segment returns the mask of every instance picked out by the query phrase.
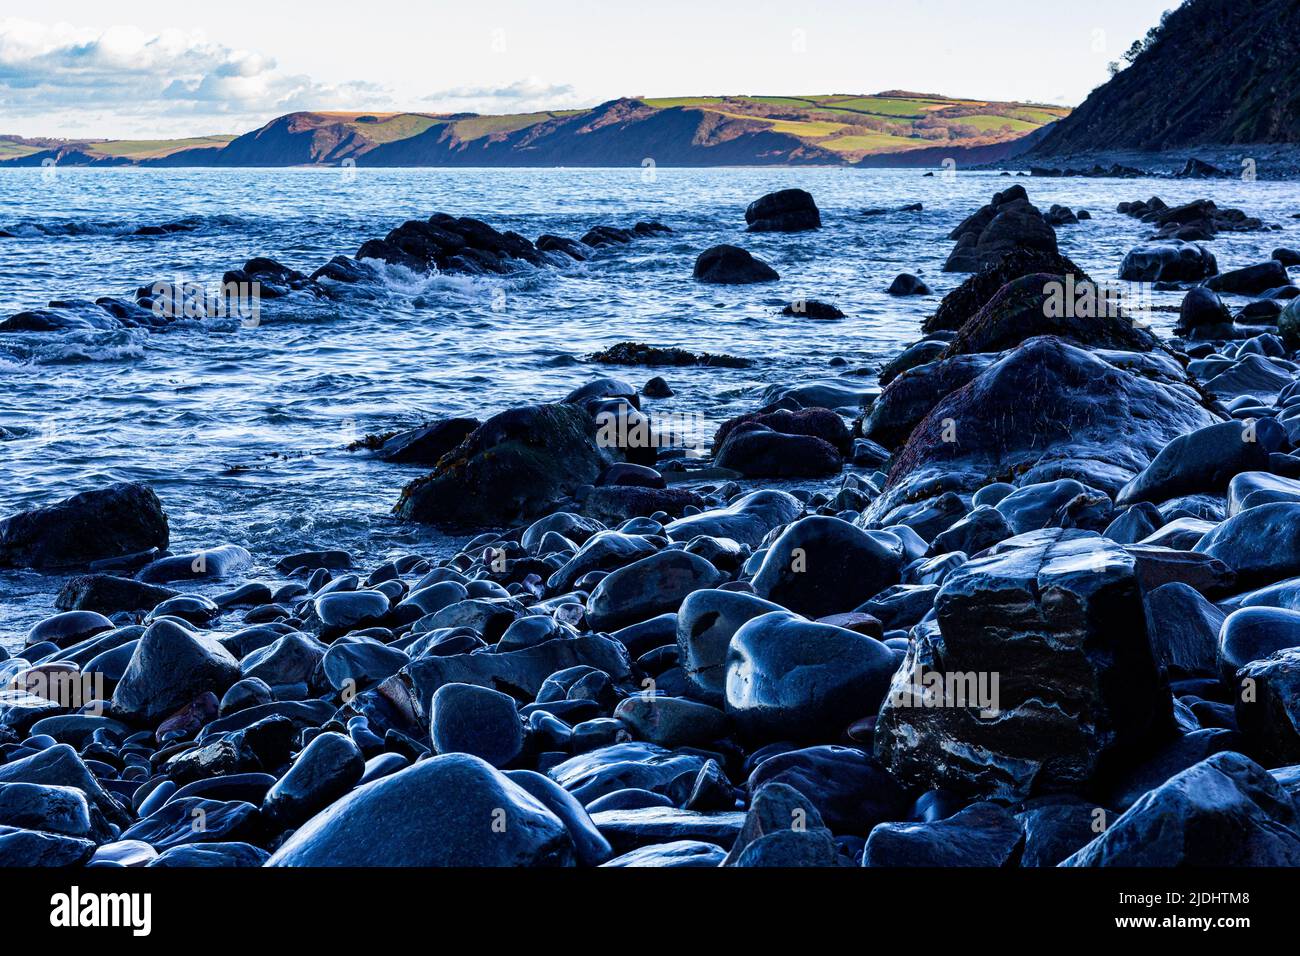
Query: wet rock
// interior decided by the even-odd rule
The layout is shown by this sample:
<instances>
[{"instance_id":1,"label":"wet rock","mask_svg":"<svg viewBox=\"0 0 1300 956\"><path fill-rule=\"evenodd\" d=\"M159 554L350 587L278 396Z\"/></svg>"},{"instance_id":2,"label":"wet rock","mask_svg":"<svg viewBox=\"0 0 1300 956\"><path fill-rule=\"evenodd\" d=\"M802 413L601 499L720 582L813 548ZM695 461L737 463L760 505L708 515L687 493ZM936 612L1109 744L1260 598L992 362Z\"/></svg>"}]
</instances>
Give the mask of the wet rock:
<instances>
[{"instance_id":1,"label":"wet rock","mask_svg":"<svg viewBox=\"0 0 1300 956\"><path fill-rule=\"evenodd\" d=\"M434 465L446 454L454 449L481 424L476 418L453 418L439 421L401 432L383 441L376 451L377 457L392 463Z\"/></svg>"},{"instance_id":2,"label":"wet rock","mask_svg":"<svg viewBox=\"0 0 1300 956\"><path fill-rule=\"evenodd\" d=\"M1144 598L1148 630L1156 660L1176 675L1211 675L1217 672L1216 654L1220 629L1226 615L1186 583L1173 582L1149 591Z\"/></svg>"},{"instance_id":3,"label":"wet rock","mask_svg":"<svg viewBox=\"0 0 1300 956\"><path fill-rule=\"evenodd\" d=\"M779 274L770 266L739 247L728 245L718 245L705 251L697 258L694 268L694 279L711 284L747 284L780 280Z\"/></svg>"},{"instance_id":4,"label":"wet rock","mask_svg":"<svg viewBox=\"0 0 1300 956\"><path fill-rule=\"evenodd\" d=\"M1108 298L1104 290L1092 285L1077 286L1073 278L1037 273L1012 280L994 294L984 306L959 329L944 353L945 358L966 354L998 352L1015 347L1036 336L1050 335L1081 346L1143 352L1151 351L1156 345L1155 338L1124 315L1120 300Z\"/></svg>"},{"instance_id":5,"label":"wet rock","mask_svg":"<svg viewBox=\"0 0 1300 956\"><path fill-rule=\"evenodd\" d=\"M68 744L56 744L30 756L10 760L0 766L0 784L23 783L74 788L85 795L92 810L92 823L96 814L102 815L99 819L118 826L125 826L130 818L119 803L106 791L74 749Z\"/></svg>"},{"instance_id":6,"label":"wet rock","mask_svg":"<svg viewBox=\"0 0 1300 956\"><path fill-rule=\"evenodd\" d=\"M50 505L18 513L0 521L0 566L51 570L84 566L94 562L168 547L169 535L167 517L157 496L146 486L133 483L117 483L104 488L81 493Z\"/></svg>"},{"instance_id":7,"label":"wet rock","mask_svg":"<svg viewBox=\"0 0 1300 956\"><path fill-rule=\"evenodd\" d=\"M1021 867L1054 867L1094 838L1098 832L1096 828L1105 821L1096 814L1097 808L1093 804L1076 798L1064 797L1048 797L1027 802L1024 809L1016 814L1025 836L1020 862Z\"/></svg>"},{"instance_id":8,"label":"wet rock","mask_svg":"<svg viewBox=\"0 0 1300 956\"><path fill-rule=\"evenodd\" d=\"M122 611L136 611L150 609L165 600L178 594L173 590L109 574L98 573L72 577L64 584L55 600L55 606L62 610L88 610L110 615Z\"/></svg>"},{"instance_id":9,"label":"wet rock","mask_svg":"<svg viewBox=\"0 0 1300 956\"><path fill-rule=\"evenodd\" d=\"M644 740L669 748L688 746L702 746L723 737L727 731L727 722L723 712L714 707L683 698L650 696L645 694L637 694L622 700L615 709L614 717L627 725L637 739Z\"/></svg>"},{"instance_id":10,"label":"wet rock","mask_svg":"<svg viewBox=\"0 0 1300 956\"><path fill-rule=\"evenodd\" d=\"M377 688L377 694L427 724L429 701L438 689L449 683L465 683L499 690L525 702L532 702L549 676L567 668L584 665L603 671L616 681L625 681L631 677L631 664L626 647L617 641L597 634L584 634L575 638L555 640L517 651L489 653L462 653L445 656L427 656L416 659Z\"/></svg>"},{"instance_id":11,"label":"wet rock","mask_svg":"<svg viewBox=\"0 0 1300 956\"><path fill-rule=\"evenodd\" d=\"M1237 673L1234 684L1237 689L1235 704L1237 723L1253 751L1270 761L1270 765L1300 763L1300 649L1293 647L1247 664Z\"/></svg>"},{"instance_id":12,"label":"wet rock","mask_svg":"<svg viewBox=\"0 0 1300 956\"><path fill-rule=\"evenodd\" d=\"M267 646L252 652L240 662L242 677L259 679L269 686L310 682L316 669L325 655L327 649L321 643L299 633L292 633L284 636Z\"/></svg>"},{"instance_id":13,"label":"wet rock","mask_svg":"<svg viewBox=\"0 0 1300 956\"><path fill-rule=\"evenodd\" d=\"M1012 538L955 571L947 580L936 599L936 626L917 632L880 712L876 730L876 754L899 780L918 788L947 790L960 795L1023 798L1033 793L1070 792L1091 782L1105 763L1171 730L1168 699L1149 644L1133 556L1096 534L1072 530L1045 530ZM990 674L1001 675L995 688Z\"/></svg>"},{"instance_id":14,"label":"wet rock","mask_svg":"<svg viewBox=\"0 0 1300 956\"><path fill-rule=\"evenodd\" d=\"M704 701L715 704L722 703L725 687L727 649L733 635L743 624L763 614L784 610L781 606L748 593L710 589L700 589L689 594L682 603L677 615L676 639L681 665L692 694Z\"/></svg>"},{"instance_id":15,"label":"wet rock","mask_svg":"<svg viewBox=\"0 0 1300 956\"><path fill-rule=\"evenodd\" d=\"M993 803L979 802L946 819L924 823L883 823L874 828L868 837L862 861L864 867L933 866L1001 867L1017 865L1024 840L1021 825L1009 811Z\"/></svg>"},{"instance_id":16,"label":"wet rock","mask_svg":"<svg viewBox=\"0 0 1300 956\"><path fill-rule=\"evenodd\" d=\"M262 804L262 814L280 827L286 829L298 826L346 794L360 781L365 769L365 761L361 751L348 736L334 732L324 732L315 737L294 760L287 773L276 782L267 793Z\"/></svg>"},{"instance_id":17,"label":"wet rock","mask_svg":"<svg viewBox=\"0 0 1300 956\"><path fill-rule=\"evenodd\" d=\"M518 755L523 745L523 732L515 701L509 695L483 687L458 683L442 685L433 695L430 705L430 723L432 744L439 753L465 753L474 755L497 767L505 766Z\"/></svg>"},{"instance_id":18,"label":"wet rock","mask_svg":"<svg viewBox=\"0 0 1300 956\"><path fill-rule=\"evenodd\" d=\"M346 795L298 829L269 860L267 866L565 866L574 863L574 844L564 823L533 796L481 759L465 754L447 754L426 759Z\"/></svg>"},{"instance_id":19,"label":"wet rock","mask_svg":"<svg viewBox=\"0 0 1300 956\"><path fill-rule=\"evenodd\" d=\"M86 862L95 851L95 843L90 840L52 833L0 825L0 868L23 867L70 867Z\"/></svg>"},{"instance_id":20,"label":"wet rock","mask_svg":"<svg viewBox=\"0 0 1300 956\"><path fill-rule=\"evenodd\" d=\"M505 776L526 791L560 819L566 826L574 844L577 862L582 866L600 866L614 854L610 845L593 823L587 810L570 794L544 775L530 770L506 771Z\"/></svg>"},{"instance_id":21,"label":"wet rock","mask_svg":"<svg viewBox=\"0 0 1300 956\"><path fill-rule=\"evenodd\" d=\"M905 818L910 802L901 788L873 757L856 748L837 746L819 746L777 754L761 761L751 773L747 785L751 795L773 782L786 784L804 796L815 808L825 825L838 834L854 834L865 836L877 823Z\"/></svg>"},{"instance_id":22,"label":"wet rock","mask_svg":"<svg viewBox=\"0 0 1300 956\"><path fill-rule=\"evenodd\" d=\"M841 519L821 516L809 516L792 523L770 547L752 583L758 596L804 616L814 618L852 610L867 599L900 580L903 558L901 543L889 533L864 531Z\"/></svg>"},{"instance_id":23,"label":"wet rock","mask_svg":"<svg viewBox=\"0 0 1300 956\"><path fill-rule=\"evenodd\" d=\"M676 610L687 595L696 590L715 587L724 582L725 576L706 560L696 555L676 550L666 550L647 557L612 572L601 580L591 594L587 604L587 621L594 630L612 630L649 619L659 614Z\"/></svg>"},{"instance_id":24,"label":"wet rock","mask_svg":"<svg viewBox=\"0 0 1300 956\"><path fill-rule=\"evenodd\" d=\"M732 432L747 425L758 425L786 435L803 435L817 437L832 445L842 454L847 454L852 447L853 439L844 421L837 413L825 408L802 408L794 411L783 409L742 415L724 422L717 430L714 437L714 448L722 447Z\"/></svg>"},{"instance_id":25,"label":"wet rock","mask_svg":"<svg viewBox=\"0 0 1300 956\"><path fill-rule=\"evenodd\" d=\"M685 803L705 762L705 757L688 752L673 752L652 743L636 741L615 744L579 754L552 767L547 775L586 806L592 806L597 799L622 790L634 789L665 795L676 805Z\"/></svg>"},{"instance_id":26,"label":"wet rock","mask_svg":"<svg viewBox=\"0 0 1300 956\"><path fill-rule=\"evenodd\" d=\"M249 868L260 867L271 857L267 851L246 842L216 842L175 846L166 850L146 865L151 867L174 868Z\"/></svg>"},{"instance_id":27,"label":"wet rock","mask_svg":"<svg viewBox=\"0 0 1300 956\"><path fill-rule=\"evenodd\" d=\"M1258 423L1231 421L1208 426L1175 438L1152 460L1151 464L1122 489L1116 498L1117 504L1124 505L1142 501L1161 502L1174 497L1200 493L1225 493L1230 480L1240 472L1268 470L1269 454L1279 449L1285 440L1282 430L1275 422L1267 419Z\"/></svg>"},{"instance_id":28,"label":"wet rock","mask_svg":"<svg viewBox=\"0 0 1300 956\"><path fill-rule=\"evenodd\" d=\"M1069 259L1057 253L1031 248L1019 248L1006 253L995 262L979 271L945 296L933 316L924 321L923 330L927 335L936 332L958 330L1001 289L1011 281L1031 274L1044 273L1062 277L1073 276L1076 284L1093 283L1088 274Z\"/></svg>"},{"instance_id":29,"label":"wet rock","mask_svg":"<svg viewBox=\"0 0 1300 956\"><path fill-rule=\"evenodd\" d=\"M1199 329L1232 324L1232 318L1226 307L1215 293L1201 285L1190 290L1184 298L1180 307L1179 319L1176 330L1180 332L1190 332Z\"/></svg>"},{"instance_id":30,"label":"wet rock","mask_svg":"<svg viewBox=\"0 0 1300 956\"><path fill-rule=\"evenodd\" d=\"M722 863L727 851L715 844L694 840L680 840L666 843L659 843L637 848L606 862L602 866L608 868L652 867L657 868L715 868Z\"/></svg>"},{"instance_id":31,"label":"wet rock","mask_svg":"<svg viewBox=\"0 0 1300 956\"><path fill-rule=\"evenodd\" d=\"M835 447L822 439L813 436L784 434L758 424L748 424L733 429L715 455L715 464L719 467L733 470L748 478L763 477L816 477L838 473L843 467L842 455Z\"/></svg>"},{"instance_id":32,"label":"wet rock","mask_svg":"<svg viewBox=\"0 0 1300 956\"><path fill-rule=\"evenodd\" d=\"M821 225L820 213L811 194L801 189L793 188L770 193L751 203L746 209L745 218L750 232L792 232L816 229Z\"/></svg>"},{"instance_id":33,"label":"wet rock","mask_svg":"<svg viewBox=\"0 0 1300 956\"><path fill-rule=\"evenodd\" d=\"M337 642L330 647L321 660L321 666L331 686L340 691L363 689L388 678L395 674L411 660L402 650L369 640L349 640Z\"/></svg>"},{"instance_id":34,"label":"wet rock","mask_svg":"<svg viewBox=\"0 0 1300 956\"><path fill-rule=\"evenodd\" d=\"M788 317L804 317L816 320L829 321L842 319L846 316L839 308L832 304L810 299L796 299L781 309L780 315Z\"/></svg>"},{"instance_id":35,"label":"wet rock","mask_svg":"<svg viewBox=\"0 0 1300 956\"><path fill-rule=\"evenodd\" d=\"M1238 584L1244 588L1271 583L1300 573L1300 503L1279 502L1252 507L1228 518L1200 539L1193 550L1221 560L1236 572Z\"/></svg>"},{"instance_id":36,"label":"wet rock","mask_svg":"<svg viewBox=\"0 0 1300 956\"><path fill-rule=\"evenodd\" d=\"M113 622L101 614L93 611L79 610L64 612L45 619L31 628L26 637L26 643L28 647L46 642L52 643L61 648L70 647L103 632L114 629Z\"/></svg>"},{"instance_id":37,"label":"wet rock","mask_svg":"<svg viewBox=\"0 0 1300 956\"><path fill-rule=\"evenodd\" d=\"M71 787L21 783L0 783L0 826L42 831L80 838L92 838L91 812L85 794Z\"/></svg>"},{"instance_id":38,"label":"wet rock","mask_svg":"<svg viewBox=\"0 0 1300 956\"><path fill-rule=\"evenodd\" d=\"M1239 753L1227 752L1213 755L1143 796L1101 835L1063 862L1062 866L1122 866L1161 867L1188 866L1300 866L1300 817L1289 794L1266 771Z\"/></svg>"},{"instance_id":39,"label":"wet rock","mask_svg":"<svg viewBox=\"0 0 1300 956\"><path fill-rule=\"evenodd\" d=\"M1217 659L1220 675L1224 681L1234 686L1240 686L1234 675L1250 663L1264 660L1279 651L1300 647L1300 612L1283 608L1261 607L1244 607L1229 614L1219 632L1217 646Z\"/></svg>"},{"instance_id":40,"label":"wet rock","mask_svg":"<svg viewBox=\"0 0 1300 956\"><path fill-rule=\"evenodd\" d=\"M595 443L595 424L583 409L567 403L514 408L490 418L457 449L457 455L445 457L430 475L406 485L395 511L404 519L449 526L504 526L535 518L561 498L571 494L579 485L592 483L606 463Z\"/></svg>"},{"instance_id":41,"label":"wet rock","mask_svg":"<svg viewBox=\"0 0 1300 956\"><path fill-rule=\"evenodd\" d=\"M1099 357L1049 336L1030 340L983 371L973 381L940 401L915 430L895 459L884 494L867 512L872 519L882 519L895 505L943 490L973 491L1002 474L1018 474L1021 485L1070 477L1110 495L1137 474L1176 436L1214 422L1216 417L1196 399L1181 372L1158 362L1147 375L1136 375ZM890 384L895 388L913 372Z\"/></svg>"},{"instance_id":42,"label":"wet rock","mask_svg":"<svg viewBox=\"0 0 1300 956\"><path fill-rule=\"evenodd\" d=\"M932 295L932 289L916 276L908 273L902 273L895 278L887 291L889 295L897 296Z\"/></svg>"},{"instance_id":43,"label":"wet rock","mask_svg":"<svg viewBox=\"0 0 1300 956\"><path fill-rule=\"evenodd\" d=\"M199 581L223 578L252 566L252 556L245 548L230 544L162 558L148 564L137 573L138 580L153 584L163 584L178 581Z\"/></svg>"},{"instance_id":44,"label":"wet rock","mask_svg":"<svg viewBox=\"0 0 1300 956\"><path fill-rule=\"evenodd\" d=\"M1205 284L1206 288L1215 292L1248 295L1258 295L1278 287L1290 285L1290 279L1284 266L1275 260L1270 261L1212 276Z\"/></svg>"},{"instance_id":45,"label":"wet rock","mask_svg":"<svg viewBox=\"0 0 1300 956\"><path fill-rule=\"evenodd\" d=\"M990 203L965 220L948 237L958 242L944 266L944 272L976 272L995 264L1003 255L1014 250L1031 249L1047 253L1057 253L1057 242L1054 230L1044 219L1040 211L1030 203L1023 187L1017 185L994 195Z\"/></svg>"},{"instance_id":46,"label":"wet rock","mask_svg":"<svg viewBox=\"0 0 1300 956\"><path fill-rule=\"evenodd\" d=\"M255 822L257 807L245 802L207 800L196 796L172 800L122 833L121 840L139 840L162 852L174 847L195 843L237 841L250 834Z\"/></svg>"},{"instance_id":47,"label":"wet rock","mask_svg":"<svg viewBox=\"0 0 1300 956\"><path fill-rule=\"evenodd\" d=\"M834 865L833 845L827 855L830 834L815 806L798 790L782 782L770 782L763 785L754 793L742 827L723 865L730 866L756 865L761 846L745 857L750 847L767 841L768 847L774 848L788 840L796 846L782 847L778 852L783 859L806 860L805 865ZM785 834L794 834L793 838L787 838Z\"/></svg>"},{"instance_id":48,"label":"wet rock","mask_svg":"<svg viewBox=\"0 0 1300 956\"><path fill-rule=\"evenodd\" d=\"M744 735L757 739L836 740L851 721L875 710L887 688L897 662L892 652L877 640L835 626L811 622L788 612L773 612L750 620L735 633L728 648L725 694L726 711Z\"/></svg>"},{"instance_id":49,"label":"wet rock","mask_svg":"<svg viewBox=\"0 0 1300 956\"><path fill-rule=\"evenodd\" d=\"M592 361L604 364L618 364L660 367L701 367L748 368L754 364L752 360L724 354L696 353L677 347L666 348L628 341L616 344L591 355Z\"/></svg>"},{"instance_id":50,"label":"wet rock","mask_svg":"<svg viewBox=\"0 0 1300 956\"><path fill-rule=\"evenodd\" d=\"M1120 776L1107 795L1107 803L1120 811L1126 811L1145 794L1161 786L1176 775L1216 753L1240 749L1242 742L1241 735L1234 731L1218 728L1193 730L1176 738L1145 756L1141 763Z\"/></svg>"},{"instance_id":51,"label":"wet rock","mask_svg":"<svg viewBox=\"0 0 1300 956\"><path fill-rule=\"evenodd\" d=\"M607 810L592 814L591 819L616 853L625 853L643 846L688 840L711 843L727 848L732 844L744 820L744 815L738 812L703 813L675 808L650 807L634 810Z\"/></svg>"},{"instance_id":52,"label":"wet rock","mask_svg":"<svg viewBox=\"0 0 1300 956\"><path fill-rule=\"evenodd\" d=\"M1215 275L1218 271L1216 257L1205 246L1194 242L1173 241L1139 246L1130 251L1121 263L1119 276L1120 280L1150 282L1195 282Z\"/></svg>"},{"instance_id":53,"label":"wet rock","mask_svg":"<svg viewBox=\"0 0 1300 956\"><path fill-rule=\"evenodd\" d=\"M126 671L113 693L112 706L114 713L128 722L153 723L207 691L220 696L241 677L237 660L214 639L191 632L173 622L164 620L151 624L140 638Z\"/></svg>"}]
</instances>

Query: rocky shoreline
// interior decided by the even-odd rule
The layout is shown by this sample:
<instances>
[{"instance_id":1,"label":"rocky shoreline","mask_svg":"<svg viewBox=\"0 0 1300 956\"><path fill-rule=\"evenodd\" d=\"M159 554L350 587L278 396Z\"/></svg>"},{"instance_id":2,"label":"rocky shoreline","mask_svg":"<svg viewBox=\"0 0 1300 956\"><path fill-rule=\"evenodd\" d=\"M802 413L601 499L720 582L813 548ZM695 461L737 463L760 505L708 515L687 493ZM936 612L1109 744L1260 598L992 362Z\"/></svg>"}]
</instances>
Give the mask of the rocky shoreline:
<instances>
[{"instance_id":1,"label":"rocky shoreline","mask_svg":"<svg viewBox=\"0 0 1300 956\"><path fill-rule=\"evenodd\" d=\"M925 333L860 390L810 383L770 389L761 407L724 423L700 448L654 403L689 384L689 368L732 359L624 342L595 361L661 371L642 387L607 376L545 402L369 439L358 452L431 469L393 496L398 517L477 535L452 555L402 554L370 567L330 548L279 556L274 575L252 576L253 556L233 543L172 554L166 503L142 484L113 484L0 521L0 567L75 575L18 652L0 659L0 866L1249 866L1300 865L1300 317L1291 251L1222 274L1208 246L1220 231L1269 225L1209 204L1126 203L1156 234L1115 268L1185 291L1175 338L1163 341L1146 327L1131 291L1110 299L1056 248L1056 228L1088 228L1076 210L1040 210L1014 185L954 228L948 270L971 275L920 323ZM634 238L658 226L534 243L465 218L415 220L314 277L254 259L242 271L290 294L315 295L384 259L416 268L495 272ZM750 206L749 230L795 233L822 225L811 195L784 190ZM694 275L701 282L769 282L776 272L737 245L702 251ZM104 304L87 303L17 325L57 333ZM1251 298L1233 311L1219 294Z\"/></svg>"}]
</instances>

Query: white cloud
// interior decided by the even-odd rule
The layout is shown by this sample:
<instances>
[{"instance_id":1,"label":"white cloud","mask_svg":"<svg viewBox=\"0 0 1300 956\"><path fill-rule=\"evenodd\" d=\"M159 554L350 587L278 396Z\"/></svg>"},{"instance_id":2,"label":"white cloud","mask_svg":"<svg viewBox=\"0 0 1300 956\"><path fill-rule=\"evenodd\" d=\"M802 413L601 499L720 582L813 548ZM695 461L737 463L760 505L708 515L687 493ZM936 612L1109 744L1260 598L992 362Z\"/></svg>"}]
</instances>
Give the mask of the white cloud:
<instances>
[{"instance_id":1,"label":"white cloud","mask_svg":"<svg viewBox=\"0 0 1300 956\"><path fill-rule=\"evenodd\" d=\"M498 87L457 87L423 97L438 112L512 113L588 107L596 103L589 98L582 96L571 85L547 83L534 75L507 85Z\"/></svg>"},{"instance_id":2,"label":"white cloud","mask_svg":"<svg viewBox=\"0 0 1300 956\"><path fill-rule=\"evenodd\" d=\"M125 25L94 31L63 23L47 24L5 17L0 20L0 115L6 120L22 118L29 129L37 119L51 128L36 130L49 134L100 123L111 114L120 133L125 127L167 136L180 132L243 131L282 113L310 109L367 109L385 106L391 98L383 87L365 82L327 84L279 70L274 60L254 51L235 49L207 40L203 34L169 30L153 33Z\"/></svg>"}]
</instances>

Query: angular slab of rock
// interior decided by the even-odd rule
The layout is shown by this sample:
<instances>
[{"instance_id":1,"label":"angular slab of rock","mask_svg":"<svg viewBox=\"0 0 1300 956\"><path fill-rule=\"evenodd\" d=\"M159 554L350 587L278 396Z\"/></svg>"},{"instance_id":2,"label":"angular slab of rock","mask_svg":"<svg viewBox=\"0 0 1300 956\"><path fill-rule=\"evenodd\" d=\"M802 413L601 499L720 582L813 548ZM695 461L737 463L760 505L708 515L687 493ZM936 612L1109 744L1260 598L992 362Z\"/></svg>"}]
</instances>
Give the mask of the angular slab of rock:
<instances>
[{"instance_id":1,"label":"angular slab of rock","mask_svg":"<svg viewBox=\"0 0 1300 956\"><path fill-rule=\"evenodd\" d=\"M1269 773L1240 753L1226 752L1214 755L1173 777L1166 783L1142 797L1101 835L1063 862L1062 866L1172 867L1185 866L1300 866L1300 816L1290 795Z\"/></svg>"},{"instance_id":2,"label":"angular slab of rock","mask_svg":"<svg viewBox=\"0 0 1300 956\"><path fill-rule=\"evenodd\" d=\"M1106 762L1170 731L1170 701L1150 646L1133 557L1116 544L1088 531L1049 529L1009 539L950 575L936 599L937 626L914 630L913 643L880 712L876 732L876 755L903 782L921 789L945 789L961 795L1021 799L1036 793L1071 792L1090 784Z\"/></svg>"},{"instance_id":3,"label":"angular slab of rock","mask_svg":"<svg viewBox=\"0 0 1300 956\"><path fill-rule=\"evenodd\" d=\"M676 803L684 803L701 769L705 764L705 758L697 754L674 752L653 744L642 742L629 742L605 747L575 756L551 768L547 774L586 806L601 797L619 790L638 789L669 796Z\"/></svg>"},{"instance_id":4,"label":"angular slab of rock","mask_svg":"<svg viewBox=\"0 0 1300 956\"><path fill-rule=\"evenodd\" d=\"M684 840L712 843L725 848L731 846L742 826L745 815L739 812L704 813L667 807L649 807L640 809L598 811L591 816L593 822L617 853L623 853L644 846Z\"/></svg>"}]
</instances>

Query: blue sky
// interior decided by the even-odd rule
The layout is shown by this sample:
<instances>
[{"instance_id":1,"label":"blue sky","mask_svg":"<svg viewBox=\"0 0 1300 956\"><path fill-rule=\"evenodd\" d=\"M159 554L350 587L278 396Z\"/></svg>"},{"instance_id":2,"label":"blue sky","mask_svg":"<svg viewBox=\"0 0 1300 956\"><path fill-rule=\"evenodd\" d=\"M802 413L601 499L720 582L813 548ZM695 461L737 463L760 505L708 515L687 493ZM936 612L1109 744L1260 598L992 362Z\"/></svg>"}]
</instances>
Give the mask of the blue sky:
<instances>
[{"instance_id":1,"label":"blue sky","mask_svg":"<svg viewBox=\"0 0 1300 956\"><path fill-rule=\"evenodd\" d=\"M832 0L721 2L717 0L553 0L402 3L389 0L316 0L310 4L236 0L182 5L170 0L49 0L0 19L0 133L70 136L166 136L245 131L291 109L340 109L502 112L586 106L624 95L868 93L898 88L981 98L1076 104L1107 77L1106 67L1178 0L1103 0L1069 5L1033 0Z\"/></svg>"}]
</instances>

